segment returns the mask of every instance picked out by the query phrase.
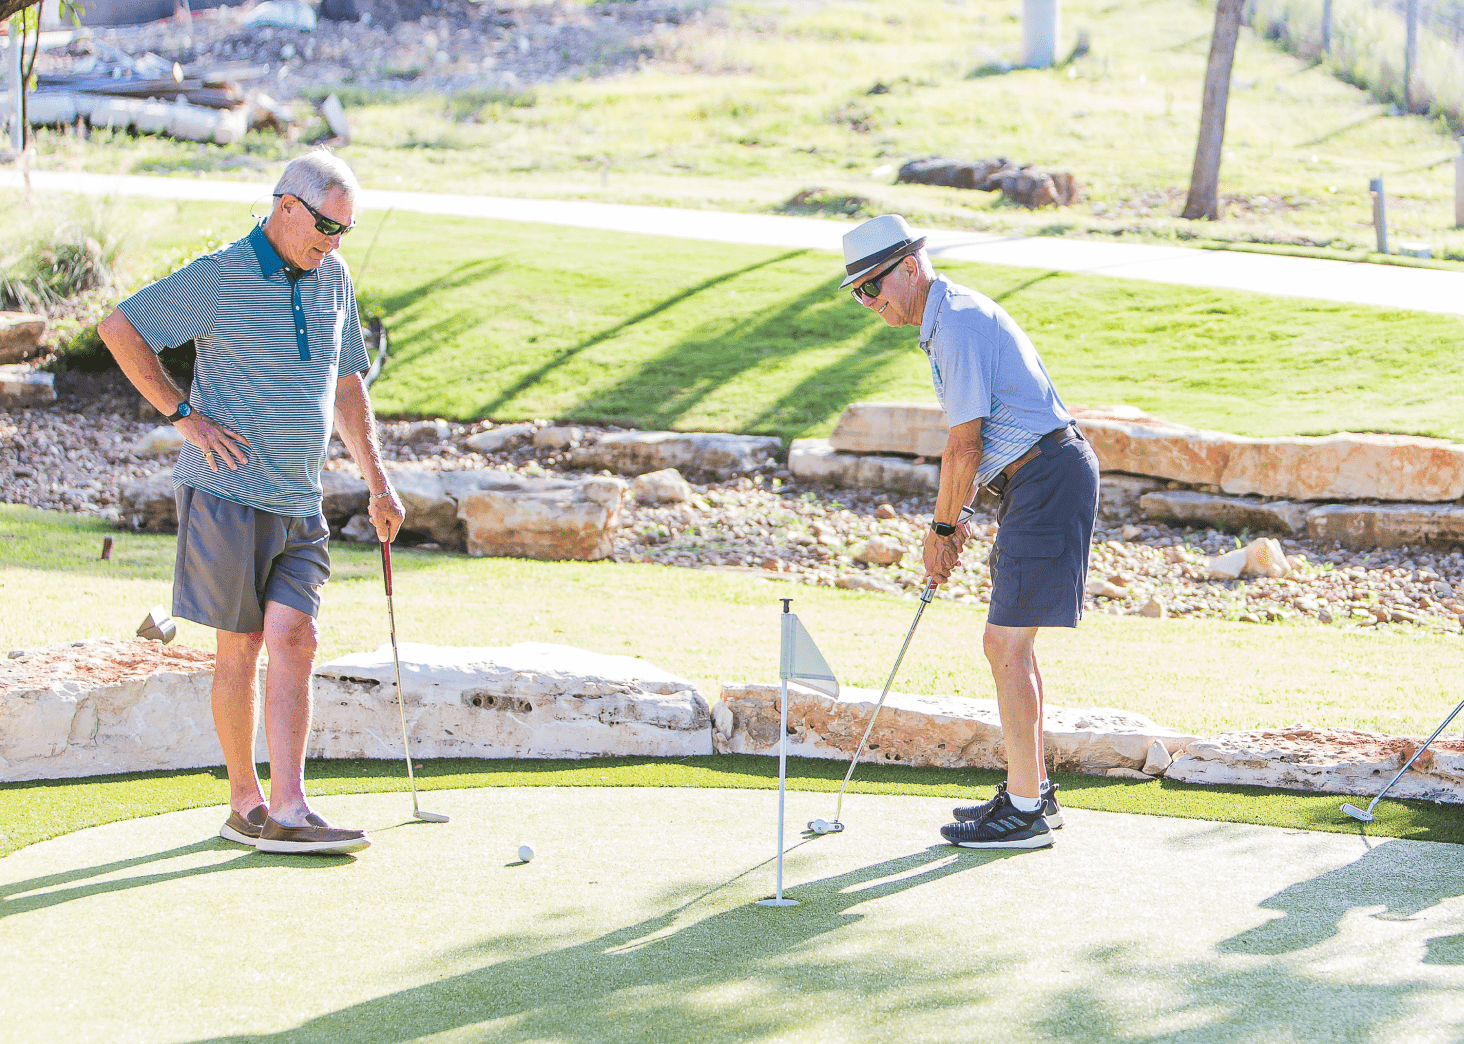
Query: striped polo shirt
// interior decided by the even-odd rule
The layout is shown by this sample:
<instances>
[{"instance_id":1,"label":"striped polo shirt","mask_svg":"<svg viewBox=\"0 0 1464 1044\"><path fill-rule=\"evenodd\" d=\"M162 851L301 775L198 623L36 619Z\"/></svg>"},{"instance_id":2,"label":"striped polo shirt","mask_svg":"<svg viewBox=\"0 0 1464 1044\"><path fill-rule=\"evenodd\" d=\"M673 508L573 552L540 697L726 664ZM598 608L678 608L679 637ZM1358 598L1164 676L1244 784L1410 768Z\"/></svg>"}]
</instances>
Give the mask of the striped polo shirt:
<instances>
[{"instance_id":1,"label":"striped polo shirt","mask_svg":"<svg viewBox=\"0 0 1464 1044\"><path fill-rule=\"evenodd\" d=\"M938 276L929 290L920 331L920 345L930 362L936 394L951 428L982 417L983 447L976 483L983 486L1040 440L1041 436L1072 421L1031 341L1010 316L992 299Z\"/></svg>"},{"instance_id":2,"label":"striped polo shirt","mask_svg":"<svg viewBox=\"0 0 1464 1044\"><path fill-rule=\"evenodd\" d=\"M186 443L173 470L174 487L185 485L261 510L292 517L316 516L321 506L320 470L326 458L332 427L337 379L369 369L348 266L333 250L315 271L298 272L283 262L258 225L249 235L192 263L122 302L119 308L155 352L194 339L198 353L189 398L191 407L248 439L248 461L232 470L222 463L212 471L198 447Z\"/></svg>"}]
</instances>

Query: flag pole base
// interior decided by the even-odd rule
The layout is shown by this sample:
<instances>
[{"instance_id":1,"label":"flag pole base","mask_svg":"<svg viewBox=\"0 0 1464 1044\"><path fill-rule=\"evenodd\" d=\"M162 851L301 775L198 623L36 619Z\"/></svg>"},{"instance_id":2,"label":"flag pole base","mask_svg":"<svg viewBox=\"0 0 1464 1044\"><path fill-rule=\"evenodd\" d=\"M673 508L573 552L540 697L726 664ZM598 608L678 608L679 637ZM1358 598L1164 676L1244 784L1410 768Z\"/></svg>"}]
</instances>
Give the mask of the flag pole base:
<instances>
[{"instance_id":1,"label":"flag pole base","mask_svg":"<svg viewBox=\"0 0 1464 1044\"><path fill-rule=\"evenodd\" d=\"M757 901L754 905L770 907L788 907L801 905L799 901L786 898L781 899L773 898L769 898Z\"/></svg>"}]
</instances>

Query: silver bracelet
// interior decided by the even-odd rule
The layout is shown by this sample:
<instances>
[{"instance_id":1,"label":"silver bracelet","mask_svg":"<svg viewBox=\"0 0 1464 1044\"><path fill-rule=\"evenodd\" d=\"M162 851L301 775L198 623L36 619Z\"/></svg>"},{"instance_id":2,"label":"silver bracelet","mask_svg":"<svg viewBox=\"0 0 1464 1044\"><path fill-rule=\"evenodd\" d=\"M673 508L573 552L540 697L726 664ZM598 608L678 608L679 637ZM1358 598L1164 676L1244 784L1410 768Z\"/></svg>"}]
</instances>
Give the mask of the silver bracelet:
<instances>
[{"instance_id":1,"label":"silver bracelet","mask_svg":"<svg viewBox=\"0 0 1464 1044\"><path fill-rule=\"evenodd\" d=\"M390 489L388 489L380 493L371 494L369 499L378 499L392 496L394 491Z\"/></svg>"}]
</instances>

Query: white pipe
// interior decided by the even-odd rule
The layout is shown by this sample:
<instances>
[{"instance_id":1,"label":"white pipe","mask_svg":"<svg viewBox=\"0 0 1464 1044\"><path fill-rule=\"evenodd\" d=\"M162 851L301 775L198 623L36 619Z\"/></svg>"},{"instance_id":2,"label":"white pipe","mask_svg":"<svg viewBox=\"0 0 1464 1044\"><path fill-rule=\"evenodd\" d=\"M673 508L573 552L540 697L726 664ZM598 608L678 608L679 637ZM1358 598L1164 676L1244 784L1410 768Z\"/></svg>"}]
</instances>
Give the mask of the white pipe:
<instances>
[{"instance_id":1,"label":"white pipe","mask_svg":"<svg viewBox=\"0 0 1464 1044\"><path fill-rule=\"evenodd\" d=\"M24 149L25 135L22 112L22 69L23 39L20 31L22 15L18 13L10 18L7 54L7 69L10 100L12 104L10 119L12 148L18 153Z\"/></svg>"}]
</instances>

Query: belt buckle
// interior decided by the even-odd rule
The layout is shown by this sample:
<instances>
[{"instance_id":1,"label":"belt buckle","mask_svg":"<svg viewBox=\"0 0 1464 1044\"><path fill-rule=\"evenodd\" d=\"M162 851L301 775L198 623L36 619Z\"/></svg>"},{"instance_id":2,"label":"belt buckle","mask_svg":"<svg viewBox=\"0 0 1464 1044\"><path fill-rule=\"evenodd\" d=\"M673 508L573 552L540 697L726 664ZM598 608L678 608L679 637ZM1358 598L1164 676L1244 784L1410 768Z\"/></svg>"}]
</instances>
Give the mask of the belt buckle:
<instances>
[{"instance_id":1,"label":"belt buckle","mask_svg":"<svg viewBox=\"0 0 1464 1044\"><path fill-rule=\"evenodd\" d=\"M1009 481L1004 471L998 473L986 484L986 488L998 499L1002 498Z\"/></svg>"}]
</instances>

